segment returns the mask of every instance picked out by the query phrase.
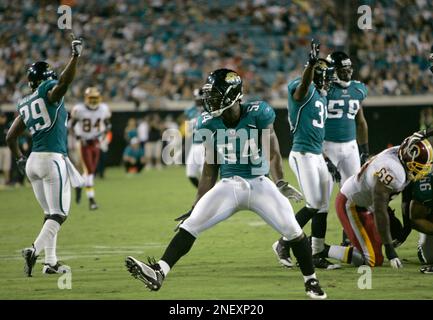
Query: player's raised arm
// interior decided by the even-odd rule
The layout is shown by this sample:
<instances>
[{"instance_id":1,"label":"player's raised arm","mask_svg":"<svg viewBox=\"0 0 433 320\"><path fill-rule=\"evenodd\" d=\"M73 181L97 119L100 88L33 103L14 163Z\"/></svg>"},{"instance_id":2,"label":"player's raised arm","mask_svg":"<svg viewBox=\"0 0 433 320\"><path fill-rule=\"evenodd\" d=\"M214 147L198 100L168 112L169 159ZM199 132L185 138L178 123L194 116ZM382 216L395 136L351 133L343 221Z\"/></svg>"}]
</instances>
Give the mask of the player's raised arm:
<instances>
[{"instance_id":1,"label":"player's raised arm","mask_svg":"<svg viewBox=\"0 0 433 320\"><path fill-rule=\"evenodd\" d=\"M373 199L374 213L375 223L383 244L384 244L386 256L390 261L392 268L401 268L402 264L399 259L392 242L392 238L390 230L390 222L388 214L388 204L392 193L392 189L388 188L385 184L378 180L373 191Z\"/></svg>"},{"instance_id":2,"label":"player's raised arm","mask_svg":"<svg viewBox=\"0 0 433 320\"><path fill-rule=\"evenodd\" d=\"M293 93L293 97L296 101L300 101L305 98L308 92L311 83L313 79L313 74L314 66L317 61L319 57L320 43L316 43L313 38L311 42L311 50L309 54L309 60L305 69L304 70L301 81Z\"/></svg>"},{"instance_id":3,"label":"player's raised arm","mask_svg":"<svg viewBox=\"0 0 433 320\"><path fill-rule=\"evenodd\" d=\"M57 102L61 100L66 93L69 86L72 82L75 76L78 59L81 54L82 50L82 39L76 39L73 35L71 44L72 48L72 57L63 71L60 76L57 84L47 93L47 97L50 102Z\"/></svg>"}]
</instances>

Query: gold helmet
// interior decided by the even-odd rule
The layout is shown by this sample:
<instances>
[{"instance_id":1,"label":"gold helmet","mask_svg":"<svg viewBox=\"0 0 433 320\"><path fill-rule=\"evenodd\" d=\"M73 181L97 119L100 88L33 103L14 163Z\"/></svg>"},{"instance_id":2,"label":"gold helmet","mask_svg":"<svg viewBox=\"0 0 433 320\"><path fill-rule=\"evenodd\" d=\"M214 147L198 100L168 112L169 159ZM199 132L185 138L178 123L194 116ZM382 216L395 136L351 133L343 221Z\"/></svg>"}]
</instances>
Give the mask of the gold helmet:
<instances>
[{"instance_id":1,"label":"gold helmet","mask_svg":"<svg viewBox=\"0 0 433 320\"><path fill-rule=\"evenodd\" d=\"M398 151L398 155L400 160L404 165L407 173L410 180L415 181L419 180L429 174L432 168L433 160L433 149L429 141L425 140L419 141L413 144L410 144L410 139L406 138L401 145Z\"/></svg>"},{"instance_id":2,"label":"gold helmet","mask_svg":"<svg viewBox=\"0 0 433 320\"><path fill-rule=\"evenodd\" d=\"M92 109L96 109L99 105L101 103L102 99L101 95L97 87L88 87L85 91L85 95L84 93L85 99L85 105Z\"/></svg>"}]
</instances>

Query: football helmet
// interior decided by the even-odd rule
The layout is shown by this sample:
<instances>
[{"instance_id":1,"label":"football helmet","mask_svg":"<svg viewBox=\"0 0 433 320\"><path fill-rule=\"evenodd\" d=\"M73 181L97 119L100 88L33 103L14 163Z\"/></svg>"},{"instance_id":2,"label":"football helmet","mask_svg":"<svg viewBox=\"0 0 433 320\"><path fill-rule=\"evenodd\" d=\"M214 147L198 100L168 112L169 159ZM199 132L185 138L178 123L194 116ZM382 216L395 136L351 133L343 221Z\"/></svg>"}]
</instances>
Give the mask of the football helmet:
<instances>
[{"instance_id":1,"label":"football helmet","mask_svg":"<svg viewBox=\"0 0 433 320\"><path fill-rule=\"evenodd\" d=\"M232 106L243 97L242 86L242 80L238 73L229 69L218 69L209 74L205 84L202 89L203 91L203 108L214 117L220 117L224 111Z\"/></svg>"},{"instance_id":2,"label":"football helmet","mask_svg":"<svg viewBox=\"0 0 433 320\"><path fill-rule=\"evenodd\" d=\"M102 100L101 95L99 91L96 87L88 87L85 91L84 98L85 96L85 102L86 106L92 109L97 109Z\"/></svg>"},{"instance_id":3,"label":"football helmet","mask_svg":"<svg viewBox=\"0 0 433 320\"><path fill-rule=\"evenodd\" d=\"M334 80L334 69L333 64L324 59L318 59L314 67L313 81L318 90L323 94L325 92L329 90L330 83Z\"/></svg>"},{"instance_id":4,"label":"football helmet","mask_svg":"<svg viewBox=\"0 0 433 320\"><path fill-rule=\"evenodd\" d=\"M409 138L406 138L400 146L398 152L398 156L406 171L410 180L416 181L421 179L428 174L429 174L432 168L433 160L433 149L429 141L425 139L411 144Z\"/></svg>"},{"instance_id":5,"label":"football helmet","mask_svg":"<svg viewBox=\"0 0 433 320\"><path fill-rule=\"evenodd\" d=\"M27 71L27 75L28 83L31 89L34 90L39 86L41 82L46 80L53 79L57 79L57 74L52 70L50 65L47 63L43 61L39 61L34 63L29 67Z\"/></svg>"},{"instance_id":6,"label":"football helmet","mask_svg":"<svg viewBox=\"0 0 433 320\"><path fill-rule=\"evenodd\" d=\"M348 55L345 53L341 51L336 51L327 56L326 60L329 62L333 62L335 69L337 79L342 82L349 82L351 79L353 72L352 63Z\"/></svg>"}]
</instances>

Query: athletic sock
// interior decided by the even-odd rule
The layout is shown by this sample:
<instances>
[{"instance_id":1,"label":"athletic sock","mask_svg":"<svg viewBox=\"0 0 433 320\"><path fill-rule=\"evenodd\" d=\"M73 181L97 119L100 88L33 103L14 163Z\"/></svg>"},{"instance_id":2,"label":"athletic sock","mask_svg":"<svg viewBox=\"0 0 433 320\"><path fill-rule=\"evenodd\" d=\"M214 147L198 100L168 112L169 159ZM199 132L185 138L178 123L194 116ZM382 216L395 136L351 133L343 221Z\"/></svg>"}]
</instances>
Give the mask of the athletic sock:
<instances>
[{"instance_id":1,"label":"athletic sock","mask_svg":"<svg viewBox=\"0 0 433 320\"><path fill-rule=\"evenodd\" d=\"M38 236L34 242L33 246L34 246L36 252L34 253L37 255L47 246L55 235L56 235L60 228L60 224L56 221L51 219L48 219L44 224Z\"/></svg>"},{"instance_id":2,"label":"athletic sock","mask_svg":"<svg viewBox=\"0 0 433 320\"><path fill-rule=\"evenodd\" d=\"M303 276L305 284L308 280L313 279L317 279L316 274L314 273L312 274L307 276Z\"/></svg>"},{"instance_id":3,"label":"athletic sock","mask_svg":"<svg viewBox=\"0 0 433 320\"><path fill-rule=\"evenodd\" d=\"M53 266L57 263L56 248L57 234L55 234L54 237L53 237L47 241L45 248L45 264L49 264L49 265Z\"/></svg>"},{"instance_id":4,"label":"athletic sock","mask_svg":"<svg viewBox=\"0 0 433 320\"><path fill-rule=\"evenodd\" d=\"M297 212L295 217L297 221L301 228L302 228L307 224L309 220L313 218L313 217L317 211L317 209L307 208L309 207L304 207L299 211Z\"/></svg>"},{"instance_id":5,"label":"athletic sock","mask_svg":"<svg viewBox=\"0 0 433 320\"><path fill-rule=\"evenodd\" d=\"M292 249L293 253L296 258L300 268L303 276L310 276L314 275L314 268L312 258L311 247L309 242L307 238L304 233L303 239L298 240L294 240L290 241L290 245Z\"/></svg>"},{"instance_id":6,"label":"athletic sock","mask_svg":"<svg viewBox=\"0 0 433 320\"><path fill-rule=\"evenodd\" d=\"M95 196L94 188L92 187L86 187L86 195L88 199L93 199Z\"/></svg>"},{"instance_id":7,"label":"athletic sock","mask_svg":"<svg viewBox=\"0 0 433 320\"><path fill-rule=\"evenodd\" d=\"M364 259L362 253L357 249L353 247L349 246L343 246L331 245L330 247L328 246L327 250L329 250L329 252L327 252L327 256L331 258L336 259L340 261L345 263L352 264L355 266L359 266L364 264Z\"/></svg>"},{"instance_id":8,"label":"athletic sock","mask_svg":"<svg viewBox=\"0 0 433 320\"><path fill-rule=\"evenodd\" d=\"M312 234L312 243L313 255L319 253L325 249L325 238L327 226L327 212L317 212L312 218L312 222L311 227L312 231L311 236Z\"/></svg>"},{"instance_id":9,"label":"athletic sock","mask_svg":"<svg viewBox=\"0 0 433 320\"><path fill-rule=\"evenodd\" d=\"M168 246L165 251L161 259L167 263L171 269L179 259L183 256L188 253L196 239L194 236L184 229L180 228L179 230L173 238Z\"/></svg>"},{"instance_id":10,"label":"athletic sock","mask_svg":"<svg viewBox=\"0 0 433 320\"><path fill-rule=\"evenodd\" d=\"M164 276L168 276L167 275L171 269L169 265L164 261L163 260L159 260L158 263L162 270L164 274Z\"/></svg>"}]
</instances>

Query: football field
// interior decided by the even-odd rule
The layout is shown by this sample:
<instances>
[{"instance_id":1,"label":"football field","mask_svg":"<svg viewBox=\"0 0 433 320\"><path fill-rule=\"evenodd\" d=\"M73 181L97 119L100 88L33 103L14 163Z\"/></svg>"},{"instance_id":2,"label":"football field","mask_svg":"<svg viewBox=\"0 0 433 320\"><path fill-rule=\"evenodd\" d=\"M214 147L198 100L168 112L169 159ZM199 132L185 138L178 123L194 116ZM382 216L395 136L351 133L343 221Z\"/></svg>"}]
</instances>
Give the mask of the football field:
<instances>
[{"instance_id":1,"label":"football field","mask_svg":"<svg viewBox=\"0 0 433 320\"><path fill-rule=\"evenodd\" d=\"M200 236L190 252L172 269L159 292L149 292L141 282L132 278L124 267L124 259L128 254L143 259L148 255L159 258L174 234L173 230L176 224L173 219L189 210L195 196L195 190L185 176L183 167L172 167L159 171L147 171L137 176L128 176L119 168L108 169L105 180L96 180L96 197L101 209L89 212L85 195L80 205L73 203L69 217L59 233L58 242L58 258L72 268L71 289L59 290L58 285L58 275L45 276L41 274L43 258L39 258L32 279L24 276L21 249L32 244L42 225L43 215L28 184L23 188L0 190L0 299L248 299L307 299L299 268L286 269L279 265L270 245L280 236L252 212L240 212ZM433 277L419 273L419 263L416 254L417 233L413 232L398 252L404 263L403 270L393 270L388 265L374 269L371 276L371 289L358 289L358 280L361 275L355 267L344 265L342 269L329 271L317 270L318 276L330 299L433 299ZM341 227L336 215L332 205L328 220L327 243L339 244L341 240ZM290 182L296 185L285 161L284 166ZM398 197L391 205L400 213ZM304 204L294 204L295 212ZM311 229L308 225L305 229L308 235Z\"/></svg>"}]
</instances>

